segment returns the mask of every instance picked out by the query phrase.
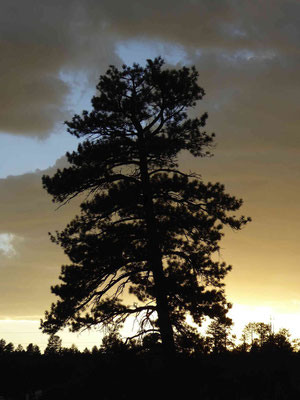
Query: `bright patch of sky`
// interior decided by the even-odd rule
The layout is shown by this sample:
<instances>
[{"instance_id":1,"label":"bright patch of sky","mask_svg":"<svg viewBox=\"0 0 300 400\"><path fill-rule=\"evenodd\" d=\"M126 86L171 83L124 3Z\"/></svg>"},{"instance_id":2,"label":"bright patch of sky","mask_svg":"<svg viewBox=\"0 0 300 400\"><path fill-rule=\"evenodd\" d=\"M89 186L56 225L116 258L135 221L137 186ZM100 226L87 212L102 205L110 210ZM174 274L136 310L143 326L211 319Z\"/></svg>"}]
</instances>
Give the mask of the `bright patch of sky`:
<instances>
[{"instance_id":1,"label":"bright patch of sky","mask_svg":"<svg viewBox=\"0 0 300 400\"><path fill-rule=\"evenodd\" d=\"M232 62L251 61L262 61L269 60L273 59L276 55L275 52L268 50L255 52L251 50L245 49L241 49L232 53L224 53L222 56L227 60Z\"/></svg>"},{"instance_id":2,"label":"bright patch of sky","mask_svg":"<svg viewBox=\"0 0 300 400\"><path fill-rule=\"evenodd\" d=\"M68 151L76 150L79 140L68 133L63 121L57 121L57 126L54 132L45 139L0 133L0 178L4 178L10 175L20 175L29 172L33 172L37 169L43 170L55 164L56 160L62 156ZM90 109L90 101L95 91L95 88L91 88L87 79L82 73L72 74L64 72L60 74L60 78L66 82L70 87L70 94L66 100L66 107L68 112L71 116L75 113L80 114L83 109Z\"/></svg>"},{"instance_id":3,"label":"bright patch of sky","mask_svg":"<svg viewBox=\"0 0 300 400\"><path fill-rule=\"evenodd\" d=\"M188 57L186 52L182 46L166 43L154 41L146 40L129 40L127 41L121 41L117 43L115 51L125 64L131 66L134 62L141 65L145 65L147 59L152 59L159 56L162 56L166 62L175 65L178 63L183 63L187 64L189 62Z\"/></svg>"},{"instance_id":4,"label":"bright patch of sky","mask_svg":"<svg viewBox=\"0 0 300 400\"><path fill-rule=\"evenodd\" d=\"M74 112L79 113L84 109L90 109L91 105L91 99L95 92L95 87L97 82L95 82L95 86L91 87L91 83L88 78L88 75L84 71L72 72L64 71L60 71L59 77L63 82L67 83L70 89L70 92L66 100L66 106L70 111L72 115Z\"/></svg>"},{"instance_id":5,"label":"bright patch of sky","mask_svg":"<svg viewBox=\"0 0 300 400\"><path fill-rule=\"evenodd\" d=\"M246 324L250 322L263 322L267 324L271 323L274 333L277 333L281 328L285 328L289 330L291 335L292 339L298 338L299 332L299 324L298 324L300 313L284 313L276 312L275 307L269 306L253 306L244 304L240 304L234 303L232 309L228 312L228 316L232 319L234 323L233 328L233 333L237 335L239 339Z\"/></svg>"},{"instance_id":6,"label":"bright patch of sky","mask_svg":"<svg viewBox=\"0 0 300 400\"><path fill-rule=\"evenodd\" d=\"M56 160L66 153L66 152L76 148L77 140L64 131L51 135L47 140L41 140L20 136L15 136L7 134L0 134L0 178L4 178L10 175L20 175L28 172L32 172L38 169L42 170L54 165Z\"/></svg>"},{"instance_id":7,"label":"bright patch of sky","mask_svg":"<svg viewBox=\"0 0 300 400\"><path fill-rule=\"evenodd\" d=\"M39 328L40 324L40 318L38 315L37 320L32 320L24 318L19 320L13 319L0 319L0 338L3 338L7 343L12 342L17 347L18 343L22 345L25 350L29 343L37 344L42 352L47 345L49 337L48 335L43 333ZM81 333L71 333L66 329L57 333L57 334L62 340L62 347L70 347L74 343L82 352L86 347L91 349L95 344L98 348L103 337L103 333L96 330L85 331Z\"/></svg>"},{"instance_id":8,"label":"bright patch of sky","mask_svg":"<svg viewBox=\"0 0 300 400\"><path fill-rule=\"evenodd\" d=\"M3 255L7 257L12 257L16 255L16 252L14 247L13 244L15 237L16 236L10 233L2 233L4 234L0 234L0 255Z\"/></svg>"},{"instance_id":9,"label":"bright patch of sky","mask_svg":"<svg viewBox=\"0 0 300 400\"><path fill-rule=\"evenodd\" d=\"M1 319L0 315L0 339L2 338L7 342L12 342L16 346L20 343L25 349L29 343L37 344L43 352L47 344L49 337L48 335L43 333L40 329L40 319L44 316L36 316L36 320L31 317L24 316L18 319ZM81 332L71 332L66 328L56 333L62 340L62 347L70 347L74 343L81 352L86 348L90 349L94 346L99 347L102 341L102 338L109 332L95 327L89 330L85 330ZM135 334L134 327L135 327L134 318L129 318L120 333L124 338Z\"/></svg>"}]
</instances>

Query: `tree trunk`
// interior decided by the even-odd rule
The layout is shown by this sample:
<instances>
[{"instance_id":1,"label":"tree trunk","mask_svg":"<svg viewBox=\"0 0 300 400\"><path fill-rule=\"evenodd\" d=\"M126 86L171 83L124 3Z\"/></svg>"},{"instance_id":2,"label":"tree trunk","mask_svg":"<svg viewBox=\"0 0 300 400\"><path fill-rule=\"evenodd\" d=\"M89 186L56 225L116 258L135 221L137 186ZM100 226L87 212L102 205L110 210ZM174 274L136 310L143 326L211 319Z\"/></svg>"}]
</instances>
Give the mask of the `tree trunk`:
<instances>
[{"instance_id":1,"label":"tree trunk","mask_svg":"<svg viewBox=\"0 0 300 400\"><path fill-rule=\"evenodd\" d=\"M175 354L175 347L173 330L170 318L168 300L166 290L166 284L162 261L162 257L160 248L157 228L153 204L152 194L147 163L147 158L141 153L140 163L140 167L145 215L148 237L148 247L149 263L153 273L158 319L158 323L160 331L163 348L165 353L168 357Z\"/></svg>"}]
</instances>

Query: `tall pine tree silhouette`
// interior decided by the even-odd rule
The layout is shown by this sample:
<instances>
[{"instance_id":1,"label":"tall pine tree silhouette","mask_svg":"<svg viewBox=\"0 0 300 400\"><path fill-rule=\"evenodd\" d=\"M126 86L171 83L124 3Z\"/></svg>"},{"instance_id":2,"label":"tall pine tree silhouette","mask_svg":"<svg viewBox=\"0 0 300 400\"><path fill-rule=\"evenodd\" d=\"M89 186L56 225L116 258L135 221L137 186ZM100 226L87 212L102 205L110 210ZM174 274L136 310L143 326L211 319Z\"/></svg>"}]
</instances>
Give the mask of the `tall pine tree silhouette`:
<instances>
[{"instance_id":1,"label":"tall pine tree silhouette","mask_svg":"<svg viewBox=\"0 0 300 400\"><path fill-rule=\"evenodd\" d=\"M135 64L131 67L125 66L120 70L113 66L100 78L97 95L92 100L93 111L76 115L67 123L69 133L85 140L78 147L77 151L67 154L70 166L56 172L53 177L43 176L43 185L55 202L64 204L79 194L87 194L81 205L81 213L61 232L51 238L62 247L72 263L62 267L60 278L62 283L51 288L59 299L46 314L41 326L44 332L53 333L67 325L74 331L99 324L122 324L128 316L139 316L140 325L138 335L158 331L166 354L174 354L176 336L196 333L185 320L188 313L199 326L204 316L224 318L230 305L226 302L222 280L231 267L213 260L212 255L218 250L224 224L238 231L250 219L232 216L231 212L239 209L243 201L225 193L222 184L203 183L200 176L179 170L178 154L184 150L196 157L209 156L214 136L203 131L207 117L206 112L200 118L188 118L187 110L203 98L204 90L197 84L198 74L195 68L165 69L162 58L147 61L145 68ZM125 289L138 300L130 305L122 300Z\"/></svg>"}]
</instances>

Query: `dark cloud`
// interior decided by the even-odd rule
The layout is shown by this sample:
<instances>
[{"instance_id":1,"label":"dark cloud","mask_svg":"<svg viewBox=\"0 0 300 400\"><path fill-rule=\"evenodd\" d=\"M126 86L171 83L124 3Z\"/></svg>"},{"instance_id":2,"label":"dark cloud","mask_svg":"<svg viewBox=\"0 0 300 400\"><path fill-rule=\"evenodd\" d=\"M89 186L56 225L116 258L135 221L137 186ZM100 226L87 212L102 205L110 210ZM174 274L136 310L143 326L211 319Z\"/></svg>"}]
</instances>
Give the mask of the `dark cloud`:
<instances>
[{"instance_id":1,"label":"dark cloud","mask_svg":"<svg viewBox=\"0 0 300 400\"><path fill-rule=\"evenodd\" d=\"M221 87L226 83L232 91L248 89L249 79L255 79L257 86L264 84L263 90L269 91L270 86L281 81L282 75L293 72L289 79L298 78L298 46L300 35L300 3L295 0L275 0L271 2L227 0L210 0L162 1L133 0L125 1L67 0L63 1L11 0L1 2L0 33L1 64L0 69L0 131L42 137L47 135L68 115L67 98L73 88L62 76L82 72L89 77L89 84L94 87L98 76L110 63L119 65L120 61L114 53L115 45L118 40L134 39L159 40L184 46L194 59L195 51L212 52L215 56L208 65L213 67L206 78L207 85L212 92L224 97ZM262 58L267 55L275 54L281 65L272 70L273 64L266 57L255 69L255 57ZM250 109L246 97L252 98L253 93L244 91L244 106ZM244 57L251 50L254 60L246 65ZM199 62L200 69L206 66L203 57ZM228 63L232 63L232 70L228 73ZM269 100L261 97L264 106ZM261 71L263 63L266 71ZM272 92L272 100L277 100Z\"/></svg>"},{"instance_id":2,"label":"dark cloud","mask_svg":"<svg viewBox=\"0 0 300 400\"><path fill-rule=\"evenodd\" d=\"M300 6L298 0L274 0L270 2L253 1L243 2L236 0L194 0L179 1L167 0L163 2L154 0L150 3L146 0L133 0L125 2L118 1L118 7L114 1L103 0L97 14L94 1L90 1L94 6L89 7L95 18L104 17L109 28L114 32L119 32L130 37L158 38L200 48L247 49L253 50L271 48L281 49L298 53L299 23L299 12Z\"/></svg>"},{"instance_id":3,"label":"dark cloud","mask_svg":"<svg viewBox=\"0 0 300 400\"><path fill-rule=\"evenodd\" d=\"M297 63L292 60L282 60L282 56L264 54L250 55L246 53L230 57L226 53L204 52L198 57L194 57L193 62L198 67L200 84L205 88L207 94L200 107L208 111L210 116L208 123L212 130L216 131L218 140L225 149L240 149L258 151L271 148L292 149L299 148L300 143L298 133L300 122L300 116L298 112L298 89L300 82L300 76Z\"/></svg>"},{"instance_id":4,"label":"dark cloud","mask_svg":"<svg viewBox=\"0 0 300 400\"><path fill-rule=\"evenodd\" d=\"M0 48L1 54L0 77L0 131L16 134L22 134L41 137L48 135L54 128L56 123L63 121L68 114L66 101L71 89L70 85L63 80L62 76L76 72L85 71L86 75L95 77L95 68L99 72L103 66L118 61L113 52L112 40L100 29L95 33L89 31L88 21L84 20L84 11L80 2L70 1L59 2L47 0L42 2L31 0L24 2L13 0L9 2L1 2L0 31Z\"/></svg>"}]
</instances>

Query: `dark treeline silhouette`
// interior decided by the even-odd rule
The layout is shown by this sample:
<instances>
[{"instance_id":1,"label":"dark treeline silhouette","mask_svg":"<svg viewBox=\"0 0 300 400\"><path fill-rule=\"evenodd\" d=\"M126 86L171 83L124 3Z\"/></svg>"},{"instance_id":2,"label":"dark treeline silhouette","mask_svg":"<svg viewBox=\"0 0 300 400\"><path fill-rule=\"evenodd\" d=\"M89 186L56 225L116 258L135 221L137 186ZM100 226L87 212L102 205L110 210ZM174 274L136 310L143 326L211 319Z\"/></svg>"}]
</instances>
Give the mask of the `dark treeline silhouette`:
<instances>
[{"instance_id":1,"label":"dark treeline silhouette","mask_svg":"<svg viewBox=\"0 0 300 400\"><path fill-rule=\"evenodd\" d=\"M241 337L237 339L232 334L229 326L214 320L208 327L205 334L193 345L188 341L182 345L171 365L166 363L160 337L156 333L145 335L143 339L126 341L117 333L111 333L103 338L101 345L81 351L74 345L69 348L63 347L60 337L54 335L50 336L47 346L43 353L32 342L25 349L19 344L15 349L13 344L0 339L0 356L1 378L0 396L5 399L58 399L140 399L171 398L175 399L192 398L196 387L198 398L205 400L215 400L227 398L236 399L297 399L300 394L300 381L298 375L300 364L300 354L298 340L291 340L288 330L282 328L275 334L267 323L251 323L246 325Z\"/></svg>"}]
</instances>

